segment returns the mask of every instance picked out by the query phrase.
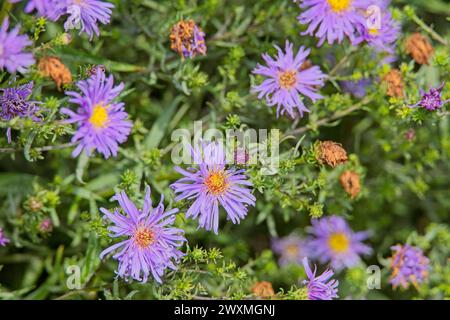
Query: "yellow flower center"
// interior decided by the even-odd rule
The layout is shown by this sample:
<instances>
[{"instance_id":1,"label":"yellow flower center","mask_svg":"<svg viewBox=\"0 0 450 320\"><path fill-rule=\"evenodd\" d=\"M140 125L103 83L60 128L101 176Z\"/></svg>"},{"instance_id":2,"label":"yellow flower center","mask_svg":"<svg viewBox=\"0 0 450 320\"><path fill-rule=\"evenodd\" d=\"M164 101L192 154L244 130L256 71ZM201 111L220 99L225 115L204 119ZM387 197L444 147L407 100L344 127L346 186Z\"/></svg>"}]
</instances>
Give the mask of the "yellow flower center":
<instances>
[{"instance_id":1,"label":"yellow flower center","mask_svg":"<svg viewBox=\"0 0 450 320\"><path fill-rule=\"evenodd\" d=\"M333 11L337 12L341 12L349 8L350 5L352 0L327 0Z\"/></svg>"},{"instance_id":2,"label":"yellow flower center","mask_svg":"<svg viewBox=\"0 0 450 320\"><path fill-rule=\"evenodd\" d=\"M93 127L97 129L101 128L105 128L108 122L108 113L106 109L106 107L101 104L96 104L98 105L95 105L92 111L92 113L89 119L89 121L93 126Z\"/></svg>"},{"instance_id":3,"label":"yellow flower center","mask_svg":"<svg viewBox=\"0 0 450 320\"><path fill-rule=\"evenodd\" d=\"M204 183L207 187L208 191L214 195L218 195L223 193L227 190L228 186L226 179L226 175L225 172L221 171L214 171L209 174L205 180Z\"/></svg>"},{"instance_id":4,"label":"yellow flower center","mask_svg":"<svg viewBox=\"0 0 450 320\"><path fill-rule=\"evenodd\" d=\"M299 251L298 246L294 244L290 244L292 245L288 245L286 249L286 252L288 256L293 258L296 257Z\"/></svg>"},{"instance_id":5,"label":"yellow flower center","mask_svg":"<svg viewBox=\"0 0 450 320\"><path fill-rule=\"evenodd\" d=\"M379 30L375 28L370 29L368 30L369 34L375 36L379 34Z\"/></svg>"},{"instance_id":6,"label":"yellow flower center","mask_svg":"<svg viewBox=\"0 0 450 320\"><path fill-rule=\"evenodd\" d=\"M349 240L347 236L343 233L335 233L330 236L330 237L328 241L329 245L334 252L339 253L343 253L347 251L348 251L349 245Z\"/></svg>"},{"instance_id":7,"label":"yellow flower center","mask_svg":"<svg viewBox=\"0 0 450 320\"><path fill-rule=\"evenodd\" d=\"M136 231L134 235L134 240L138 247L142 248L146 248L151 244L153 243L154 239L154 234L149 229L144 227L139 227Z\"/></svg>"},{"instance_id":8,"label":"yellow flower center","mask_svg":"<svg viewBox=\"0 0 450 320\"><path fill-rule=\"evenodd\" d=\"M295 71L284 71L286 72L281 72L279 75L279 83L282 88L287 89L294 87L297 81L297 72Z\"/></svg>"}]
</instances>

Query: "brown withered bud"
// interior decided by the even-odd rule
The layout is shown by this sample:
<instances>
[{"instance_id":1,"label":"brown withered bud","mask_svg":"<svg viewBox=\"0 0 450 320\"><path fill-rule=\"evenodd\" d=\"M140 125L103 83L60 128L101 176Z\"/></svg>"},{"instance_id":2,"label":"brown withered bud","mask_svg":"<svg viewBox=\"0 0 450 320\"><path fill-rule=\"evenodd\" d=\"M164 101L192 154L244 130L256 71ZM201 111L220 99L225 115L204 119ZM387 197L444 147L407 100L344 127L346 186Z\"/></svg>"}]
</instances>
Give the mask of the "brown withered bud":
<instances>
[{"instance_id":1,"label":"brown withered bud","mask_svg":"<svg viewBox=\"0 0 450 320\"><path fill-rule=\"evenodd\" d=\"M43 206L43 203L36 198L33 197L28 200L27 204L26 204L31 212L37 212L41 210Z\"/></svg>"},{"instance_id":2,"label":"brown withered bud","mask_svg":"<svg viewBox=\"0 0 450 320\"><path fill-rule=\"evenodd\" d=\"M320 141L317 145L316 154L316 158L320 164L324 164L324 163L334 168L335 167L340 164L345 163L348 159L345 149L343 149L341 144L331 141Z\"/></svg>"},{"instance_id":3,"label":"brown withered bud","mask_svg":"<svg viewBox=\"0 0 450 320\"><path fill-rule=\"evenodd\" d=\"M264 281L260 282L256 282L252 288L252 291L254 295L260 298L269 298L275 295L275 293L274 291L271 283L267 281Z\"/></svg>"},{"instance_id":4,"label":"brown withered bud","mask_svg":"<svg viewBox=\"0 0 450 320\"><path fill-rule=\"evenodd\" d=\"M393 69L383 77L383 81L387 86L387 95L391 97L403 98L404 96L404 84L401 72L397 69Z\"/></svg>"},{"instance_id":5,"label":"brown withered bud","mask_svg":"<svg viewBox=\"0 0 450 320\"><path fill-rule=\"evenodd\" d=\"M419 33L414 33L406 39L405 48L406 52L411 55L414 60L419 64L429 64L430 60L434 53L434 49L428 38L423 35Z\"/></svg>"},{"instance_id":6,"label":"brown withered bud","mask_svg":"<svg viewBox=\"0 0 450 320\"><path fill-rule=\"evenodd\" d=\"M39 62L38 67L39 72L44 76L52 78L55 83L58 90L61 91L62 85L70 84L72 81L72 76L70 71L62 62L58 57L50 56L41 58Z\"/></svg>"},{"instance_id":7,"label":"brown withered bud","mask_svg":"<svg viewBox=\"0 0 450 320\"><path fill-rule=\"evenodd\" d=\"M350 195L351 199L353 199L357 197L361 190L360 180L360 176L356 172L350 171L346 170L348 171L343 172L341 176L340 177L340 182L346 193Z\"/></svg>"}]
</instances>

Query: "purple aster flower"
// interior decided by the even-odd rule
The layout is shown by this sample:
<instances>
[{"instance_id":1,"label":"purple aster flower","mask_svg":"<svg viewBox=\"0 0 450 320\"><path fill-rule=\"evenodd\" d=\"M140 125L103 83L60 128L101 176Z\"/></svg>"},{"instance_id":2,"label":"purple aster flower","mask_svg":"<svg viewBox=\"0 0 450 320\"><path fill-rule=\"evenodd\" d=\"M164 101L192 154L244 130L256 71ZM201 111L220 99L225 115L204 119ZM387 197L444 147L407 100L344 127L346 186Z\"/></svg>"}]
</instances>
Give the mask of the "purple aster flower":
<instances>
[{"instance_id":1,"label":"purple aster flower","mask_svg":"<svg viewBox=\"0 0 450 320\"><path fill-rule=\"evenodd\" d=\"M372 249L361 242L369 237L369 232L353 232L345 220L342 217L334 216L317 219L312 219L312 226L309 231L312 237L307 240L308 244L308 250L314 258L318 259L322 263L330 262L334 270L341 270L346 267L352 267L359 263L361 254L370 254Z\"/></svg>"},{"instance_id":2,"label":"purple aster flower","mask_svg":"<svg viewBox=\"0 0 450 320\"><path fill-rule=\"evenodd\" d=\"M307 287L308 300L331 300L334 298L338 298L338 288L339 282L334 279L329 280L334 274L333 270L328 269L323 273L316 277L317 268L314 265L314 271L311 270L309 265L308 258L304 256L303 264L308 280L304 280L304 283Z\"/></svg>"},{"instance_id":3,"label":"purple aster flower","mask_svg":"<svg viewBox=\"0 0 450 320\"><path fill-rule=\"evenodd\" d=\"M391 266L392 272L390 282L393 286L395 290L399 285L406 289L412 284L417 288L419 284L426 280L428 278L429 268L429 259L425 256L420 248L414 247L407 244L405 245L397 245L390 248L395 251L391 259Z\"/></svg>"},{"instance_id":4,"label":"purple aster flower","mask_svg":"<svg viewBox=\"0 0 450 320\"><path fill-rule=\"evenodd\" d=\"M443 82L442 85L437 88L432 88L427 92L426 92L422 89L420 89L420 93L422 96L421 100L416 104L411 106L410 107L414 108L419 106L425 108L426 110L433 111L442 108L443 105L449 102L450 102L450 99L442 101L442 92L441 92L444 86Z\"/></svg>"},{"instance_id":5,"label":"purple aster flower","mask_svg":"<svg viewBox=\"0 0 450 320\"><path fill-rule=\"evenodd\" d=\"M40 120L36 115L39 109L38 106L38 102L28 100L32 94L33 86L33 82L28 82L30 83L17 87L0 89L0 120L8 121L18 117L20 118L29 117L35 121L39 121ZM11 143L11 128L7 128L7 135L8 143Z\"/></svg>"},{"instance_id":6,"label":"purple aster flower","mask_svg":"<svg viewBox=\"0 0 450 320\"><path fill-rule=\"evenodd\" d=\"M362 39L366 41L369 45L374 48L376 52L385 52L391 55L395 55L395 45L401 31L400 24L394 20L389 12L384 12L381 17L380 28L369 28L365 24L362 34Z\"/></svg>"},{"instance_id":7,"label":"purple aster flower","mask_svg":"<svg viewBox=\"0 0 450 320\"><path fill-rule=\"evenodd\" d=\"M98 37L100 33L97 22L104 24L109 24L112 12L113 4L108 2L96 0L65 0L65 11L64 13L69 15L64 25L66 31L72 29L80 29L80 34L83 32L87 33L91 41L95 33Z\"/></svg>"},{"instance_id":8,"label":"purple aster flower","mask_svg":"<svg viewBox=\"0 0 450 320\"><path fill-rule=\"evenodd\" d=\"M287 265L291 263L297 264L301 264L303 259L306 255L306 246L303 239L294 234L285 237L272 240L272 248L275 253L279 255L279 264L282 266Z\"/></svg>"},{"instance_id":9,"label":"purple aster flower","mask_svg":"<svg viewBox=\"0 0 450 320\"><path fill-rule=\"evenodd\" d=\"M107 229L111 231L111 238L124 237L127 238L109 247L100 254L100 260L112 252L116 252L113 257L119 264L116 272L118 276L127 280L130 278L147 283L150 273L157 282L162 283L162 276L167 268L175 270L175 265L184 254L177 249L186 241L183 230L173 227L178 209L174 209L164 212L163 195L156 209L152 207L151 190L147 185L143 208L139 210L123 191L117 194L111 199L117 201L125 214L117 209L112 213L103 207L99 210L114 224Z\"/></svg>"},{"instance_id":10,"label":"purple aster flower","mask_svg":"<svg viewBox=\"0 0 450 320\"><path fill-rule=\"evenodd\" d=\"M0 228L0 246L4 246L3 247L7 245L10 241L11 240L7 238L4 233L2 228Z\"/></svg>"},{"instance_id":11,"label":"purple aster flower","mask_svg":"<svg viewBox=\"0 0 450 320\"><path fill-rule=\"evenodd\" d=\"M336 41L340 43L344 40L344 36L348 37L352 44L361 32L362 27L365 23L365 19L361 11L364 5L364 0L304 0L299 7L306 10L299 15L298 20L301 24L305 24L309 25L307 29L302 35L307 35L316 36L319 40L318 46L320 46L327 40L330 45Z\"/></svg>"},{"instance_id":12,"label":"purple aster flower","mask_svg":"<svg viewBox=\"0 0 450 320\"><path fill-rule=\"evenodd\" d=\"M354 97L358 98L362 98L366 96L367 92L367 88L372 85L372 80L367 78L356 81L342 81L340 82L342 89L344 92L352 94Z\"/></svg>"},{"instance_id":13,"label":"purple aster flower","mask_svg":"<svg viewBox=\"0 0 450 320\"><path fill-rule=\"evenodd\" d=\"M79 155L83 149L89 157L94 150L100 151L106 159L111 156L117 156L119 143L124 143L127 139L132 127L131 121L127 120L128 114L124 110L124 103L114 101L124 88L123 82L114 88L113 75L106 78L104 72L98 72L85 81L79 81L77 85L81 93L71 91L65 93L72 98L68 101L80 105L76 113L64 107L61 112L69 116L69 119L65 120L66 123L78 123L78 130L72 138L72 142L79 142L72 155L75 157Z\"/></svg>"},{"instance_id":14,"label":"purple aster flower","mask_svg":"<svg viewBox=\"0 0 450 320\"><path fill-rule=\"evenodd\" d=\"M61 1L62 0L28 0L27 4L25 7L25 12L30 13L35 10L37 11L39 16L47 17L55 22L59 17L61 15L65 12L65 0ZM15 3L19 2L23 0L9 0L10 3Z\"/></svg>"},{"instance_id":15,"label":"purple aster flower","mask_svg":"<svg viewBox=\"0 0 450 320\"><path fill-rule=\"evenodd\" d=\"M286 40L285 53L277 45L278 54L275 60L267 54L261 55L268 66L258 64L252 73L268 77L261 84L252 88L252 91L258 93L258 98L266 97L266 101L269 106L277 105L277 117L286 112L293 118L297 117L297 112L302 117L304 112L309 112L299 95L303 95L309 97L313 102L324 97L317 93L318 89L324 85L324 80L327 76L323 73L318 66L309 67L306 59L310 53L310 49L300 48L296 56L294 56L293 49L293 45Z\"/></svg>"},{"instance_id":16,"label":"purple aster flower","mask_svg":"<svg viewBox=\"0 0 450 320\"><path fill-rule=\"evenodd\" d=\"M20 72L21 73L25 73L28 67L35 63L32 53L23 52L24 48L32 44L26 35L19 35L20 26L16 26L12 31L8 32L9 24L9 19L5 18L0 29L0 69L2 72L5 68L10 73Z\"/></svg>"},{"instance_id":17,"label":"purple aster flower","mask_svg":"<svg viewBox=\"0 0 450 320\"><path fill-rule=\"evenodd\" d=\"M223 207L227 214L227 218L236 224L247 215L248 210L247 206L255 206L255 199L249 187L253 185L245 174L245 169L238 170L234 167L226 168L225 150L222 145L215 142L201 144L203 148L190 146L193 159L195 164L198 164L198 168L189 168L185 170L179 167L174 168L178 172L185 176L172 184L171 187L177 195L175 199L177 201L185 199L190 200L194 200L190 207L186 213L186 217L191 217L195 219L199 218L199 227L209 230L213 230L217 235L219 223L219 205Z\"/></svg>"},{"instance_id":18,"label":"purple aster flower","mask_svg":"<svg viewBox=\"0 0 450 320\"><path fill-rule=\"evenodd\" d=\"M53 230L53 224L51 219L49 218L44 218L40 223L38 228L40 232L44 234L48 234L52 232Z\"/></svg>"}]
</instances>

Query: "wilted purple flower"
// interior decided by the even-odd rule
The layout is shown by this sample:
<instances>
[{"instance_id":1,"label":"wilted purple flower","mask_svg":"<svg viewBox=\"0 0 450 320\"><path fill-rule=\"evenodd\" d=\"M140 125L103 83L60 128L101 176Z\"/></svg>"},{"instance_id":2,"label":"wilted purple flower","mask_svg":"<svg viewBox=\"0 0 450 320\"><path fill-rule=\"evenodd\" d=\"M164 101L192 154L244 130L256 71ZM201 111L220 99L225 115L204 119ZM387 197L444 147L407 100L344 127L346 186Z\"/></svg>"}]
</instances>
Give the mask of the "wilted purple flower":
<instances>
[{"instance_id":1,"label":"wilted purple flower","mask_svg":"<svg viewBox=\"0 0 450 320\"><path fill-rule=\"evenodd\" d=\"M2 228L0 228L0 246L6 246L10 241L11 240L7 238L4 233Z\"/></svg>"},{"instance_id":2,"label":"wilted purple flower","mask_svg":"<svg viewBox=\"0 0 450 320\"><path fill-rule=\"evenodd\" d=\"M71 91L65 93L72 98L68 101L80 105L76 113L66 108L61 109L62 113L71 117L64 122L69 123L78 123L78 130L72 138L72 142L80 142L71 155L75 157L79 155L84 149L89 157L94 150L99 151L106 158L117 155L118 151L118 145L125 142L127 139L132 127L131 121L127 120L128 115L124 110L124 103L114 101L123 89L125 85L122 83L115 87L112 75L106 78L104 72L98 72L85 81L79 81L77 85L82 94Z\"/></svg>"},{"instance_id":3,"label":"wilted purple flower","mask_svg":"<svg viewBox=\"0 0 450 320\"><path fill-rule=\"evenodd\" d=\"M367 88L371 85L372 85L372 80L367 78L366 78L356 81L352 81L350 80L346 81L342 81L340 82L342 89L344 92L352 94L353 96L357 98L361 98L365 97L367 92Z\"/></svg>"},{"instance_id":4,"label":"wilted purple flower","mask_svg":"<svg viewBox=\"0 0 450 320\"><path fill-rule=\"evenodd\" d=\"M109 24L112 12L113 4L105 1L93 0L65 0L65 13L69 15L64 25L66 30L75 29L80 29L80 33L84 32L88 34L91 41L95 33L98 37L100 33L97 22L104 24Z\"/></svg>"},{"instance_id":5,"label":"wilted purple flower","mask_svg":"<svg viewBox=\"0 0 450 320\"><path fill-rule=\"evenodd\" d=\"M306 255L306 246L304 240L294 234L290 235L282 238L272 239L272 248L275 253L279 255L279 264L282 266L292 263L297 264L301 264L303 259Z\"/></svg>"},{"instance_id":6,"label":"wilted purple flower","mask_svg":"<svg viewBox=\"0 0 450 320\"><path fill-rule=\"evenodd\" d=\"M191 217L195 219L199 218L199 227L209 230L213 230L217 235L219 223L219 205L223 207L227 213L227 218L236 224L247 215L248 210L247 206L254 206L256 199L251 192L250 186L252 185L245 173L245 169L238 170L234 167L226 168L225 149L220 143L212 142L208 144L204 143L200 149L199 145L194 147L190 146L194 164L198 164L198 168L189 168L185 170L179 167L174 168L178 172L185 176L172 184L171 187L177 195L175 199L177 201L185 199L194 201L186 213L186 217Z\"/></svg>"},{"instance_id":7,"label":"wilted purple flower","mask_svg":"<svg viewBox=\"0 0 450 320\"><path fill-rule=\"evenodd\" d=\"M28 82L30 83L17 87L15 87L0 89L0 119L7 121L14 119L12 118L21 117L19 118L30 117L35 121L39 121L39 119L36 115L39 109L37 103L39 102L31 101L29 99L32 93L33 87L33 82ZM11 143L11 128L7 128L7 135L8 143Z\"/></svg>"},{"instance_id":8,"label":"wilted purple flower","mask_svg":"<svg viewBox=\"0 0 450 320\"><path fill-rule=\"evenodd\" d=\"M370 254L372 249L361 242L369 237L369 232L353 232L345 220L341 217L335 216L312 220L312 226L309 231L312 237L307 240L308 250L313 258L317 259L322 263L330 262L334 270L341 270L346 267L352 267L359 263L361 254Z\"/></svg>"},{"instance_id":9,"label":"wilted purple flower","mask_svg":"<svg viewBox=\"0 0 450 320\"><path fill-rule=\"evenodd\" d=\"M268 77L261 84L253 87L252 91L258 93L258 99L265 97L266 101L269 106L277 105L277 117L286 112L294 119L298 114L302 117L304 112L309 112L299 95L303 95L309 97L313 102L324 97L317 93L318 89L324 85L324 80L327 76L323 73L318 66L304 67L311 49L300 47L299 51L294 58L293 44L286 40L285 53L277 45L278 54L275 60L266 53L261 55L268 66L258 64L252 73Z\"/></svg>"},{"instance_id":10,"label":"wilted purple flower","mask_svg":"<svg viewBox=\"0 0 450 320\"><path fill-rule=\"evenodd\" d=\"M198 54L205 55L207 50L205 39L205 34L200 27L199 28L193 20L181 20L172 27L170 35L171 49L179 53L182 58L193 58Z\"/></svg>"},{"instance_id":11,"label":"wilted purple flower","mask_svg":"<svg viewBox=\"0 0 450 320\"><path fill-rule=\"evenodd\" d=\"M306 10L298 16L298 21L302 24L309 24L308 29L301 35L307 35L316 36L319 40L318 46L320 46L327 40L329 44L333 44L336 40L340 44L346 35L350 40L353 43L361 31L362 27L365 23L365 19L360 11L364 5L364 0L304 0L299 7Z\"/></svg>"},{"instance_id":12,"label":"wilted purple flower","mask_svg":"<svg viewBox=\"0 0 450 320\"><path fill-rule=\"evenodd\" d=\"M334 298L338 298L338 288L339 282L334 279L329 280L334 274L333 270L328 269L323 273L316 277L317 268L314 265L314 271L311 270L309 265L308 258L304 256L303 264L308 280L303 280L307 287L308 300L331 300Z\"/></svg>"},{"instance_id":13,"label":"wilted purple flower","mask_svg":"<svg viewBox=\"0 0 450 320\"><path fill-rule=\"evenodd\" d=\"M425 256L420 248L414 247L407 244L405 245L397 245L390 248L395 251L391 259L391 266L392 272L390 282L393 286L395 290L400 285L406 289L412 284L418 289L418 284L420 284L428 278L429 268L429 259Z\"/></svg>"},{"instance_id":14,"label":"wilted purple flower","mask_svg":"<svg viewBox=\"0 0 450 320\"><path fill-rule=\"evenodd\" d=\"M10 73L20 72L21 73L25 73L28 67L35 63L32 53L23 52L24 48L32 44L26 35L19 35L20 26L16 26L12 31L8 32L9 24L9 19L5 18L0 29L0 69L2 72L5 68Z\"/></svg>"},{"instance_id":15,"label":"wilted purple flower","mask_svg":"<svg viewBox=\"0 0 450 320\"><path fill-rule=\"evenodd\" d=\"M435 111L433 110L439 109L445 104L449 102L450 102L450 99L442 101L442 92L441 92L444 86L443 82L442 85L437 88L432 88L427 92L426 92L422 89L420 89L420 93L422 96L421 100L416 104L411 106L412 108L420 106L430 111Z\"/></svg>"},{"instance_id":16,"label":"wilted purple flower","mask_svg":"<svg viewBox=\"0 0 450 320\"><path fill-rule=\"evenodd\" d=\"M119 251L112 257L120 262L116 272L118 276L126 279L131 278L139 281L146 282L151 274L157 282L162 283L162 276L167 268L175 270L175 265L184 254L177 249L186 241L183 230L173 227L178 209L174 209L164 212L163 195L156 209L152 207L151 190L147 185L143 208L139 210L123 191L115 195L112 200L118 201L121 208L125 214L117 209L112 213L103 207L99 210L114 224L107 229L111 231L111 238L128 238L109 247L99 255L102 260L108 253Z\"/></svg>"}]
</instances>

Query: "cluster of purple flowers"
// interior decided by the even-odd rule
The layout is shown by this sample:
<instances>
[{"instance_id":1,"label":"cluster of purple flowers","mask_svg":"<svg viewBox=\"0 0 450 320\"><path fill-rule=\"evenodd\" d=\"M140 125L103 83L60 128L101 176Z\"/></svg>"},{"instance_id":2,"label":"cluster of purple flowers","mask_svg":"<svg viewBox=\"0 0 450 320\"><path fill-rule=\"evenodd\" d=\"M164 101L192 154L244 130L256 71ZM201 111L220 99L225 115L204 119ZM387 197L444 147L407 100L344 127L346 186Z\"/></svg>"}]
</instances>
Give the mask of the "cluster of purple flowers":
<instances>
[{"instance_id":1,"label":"cluster of purple flowers","mask_svg":"<svg viewBox=\"0 0 450 320\"><path fill-rule=\"evenodd\" d=\"M79 29L80 33L84 32L88 34L89 38L92 39L95 33L98 37L99 33L98 22L105 24L109 23L112 12L113 4L109 2L97 0L29 0L25 8L25 12L29 13L36 10L40 16L43 16L53 21L57 20L61 17L67 15L67 18L64 26L66 30L75 29ZM19 2L22 0L8 0L13 3Z\"/></svg>"},{"instance_id":2,"label":"cluster of purple flowers","mask_svg":"<svg viewBox=\"0 0 450 320\"><path fill-rule=\"evenodd\" d=\"M333 268L338 271L355 266L360 262L360 255L367 255L371 253L371 248L361 242L369 237L369 232L353 232L349 225L342 217L333 216L317 219L313 219L311 228L309 228L309 236L305 239L292 235L279 239L275 239L272 245L274 252L280 255L280 264L295 263L299 264L304 257L309 257L315 259L324 264L329 262Z\"/></svg>"},{"instance_id":3,"label":"cluster of purple flowers","mask_svg":"<svg viewBox=\"0 0 450 320\"><path fill-rule=\"evenodd\" d=\"M305 282L309 299L314 300L329 300L338 297L337 294L338 281L330 279L334 274L333 270L327 269L321 276L316 276L316 266L312 272L308 262L308 257L317 260L323 264L330 264L333 269L337 271L357 265L360 261L360 255L371 254L371 249L366 245L362 241L368 238L368 232L353 232L348 224L342 217L335 216L312 220L312 226L309 230L310 236L305 239L293 234L281 239L274 239L272 242L272 248L274 252L280 256L279 261L280 265L295 264L303 264L308 280L303 281Z\"/></svg>"}]
</instances>

